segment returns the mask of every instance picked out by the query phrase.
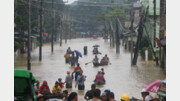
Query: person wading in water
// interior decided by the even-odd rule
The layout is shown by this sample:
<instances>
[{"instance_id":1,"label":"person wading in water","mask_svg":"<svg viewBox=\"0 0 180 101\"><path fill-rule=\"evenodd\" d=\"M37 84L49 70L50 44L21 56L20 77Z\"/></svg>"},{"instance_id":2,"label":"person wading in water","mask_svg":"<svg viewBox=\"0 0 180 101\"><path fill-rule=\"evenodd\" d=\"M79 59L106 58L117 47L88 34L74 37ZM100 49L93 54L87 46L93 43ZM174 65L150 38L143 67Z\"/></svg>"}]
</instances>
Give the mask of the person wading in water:
<instances>
[{"instance_id":1,"label":"person wading in water","mask_svg":"<svg viewBox=\"0 0 180 101\"><path fill-rule=\"evenodd\" d=\"M75 66L76 59L74 55L74 52L70 58L70 60L71 66Z\"/></svg>"},{"instance_id":2,"label":"person wading in water","mask_svg":"<svg viewBox=\"0 0 180 101\"><path fill-rule=\"evenodd\" d=\"M75 82L77 79L78 75L79 75L81 70L82 70L79 63L78 62L77 67L76 66L73 73L72 71L72 77L75 72Z\"/></svg>"},{"instance_id":3,"label":"person wading in water","mask_svg":"<svg viewBox=\"0 0 180 101\"><path fill-rule=\"evenodd\" d=\"M65 81L66 84L66 88L72 88L72 80L73 80L70 74L70 71L67 71L67 75Z\"/></svg>"},{"instance_id":4,"label":"person wading in water","mask_svg":"<svg viewBox=\"0 0 180 101\"><path fill-rule=\"evenodd\" d=\"M95 65L99 65L99 59L96 54L95 57L93 60L93 64Z\"/></svg>"},{"instance_id":5,"label":"person wading in water","mask_svg":"<svg viewBox=\"0 0 180 101\"><path fill-rule=\"evenodd\" d=\"M76 88L78 84L78 90L84 90L85 88L84 81L85 83L86 78L87 77L83 75L83 71L81 69L80 74L80 76L79 74L76 81L75 88Z\"/></svg>"},{"instance_id":6,"label":"person wading in water","mask_svg":"<svg viewBox=\"0 0 180 101\"><path fill-rule=\"evenodd\" d=\"M98 70L98 74L96 75L95 82L97 85L101 85L105 84L105 80L103 75L100 70L99 72Z\"/></svg>"}]
</instances>

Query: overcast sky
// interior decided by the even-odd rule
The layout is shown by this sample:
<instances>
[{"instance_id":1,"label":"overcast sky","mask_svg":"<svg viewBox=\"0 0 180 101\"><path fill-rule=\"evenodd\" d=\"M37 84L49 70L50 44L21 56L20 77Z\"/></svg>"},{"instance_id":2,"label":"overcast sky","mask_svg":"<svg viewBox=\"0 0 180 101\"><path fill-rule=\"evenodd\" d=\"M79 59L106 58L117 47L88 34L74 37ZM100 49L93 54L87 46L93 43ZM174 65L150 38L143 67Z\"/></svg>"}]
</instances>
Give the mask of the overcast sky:
<instances>
[{"instance_id":1,"label":"overcast sky","mask_svg":"<svg viewBox=\"0 0 180 101\"><path fill-rule=\"evenodd\" d=\"M79 0L62 0L66 2L67 1L68 1L68 4L70 4L74 2L74 1L78 1Z\"/></svg>"}]
</instances>

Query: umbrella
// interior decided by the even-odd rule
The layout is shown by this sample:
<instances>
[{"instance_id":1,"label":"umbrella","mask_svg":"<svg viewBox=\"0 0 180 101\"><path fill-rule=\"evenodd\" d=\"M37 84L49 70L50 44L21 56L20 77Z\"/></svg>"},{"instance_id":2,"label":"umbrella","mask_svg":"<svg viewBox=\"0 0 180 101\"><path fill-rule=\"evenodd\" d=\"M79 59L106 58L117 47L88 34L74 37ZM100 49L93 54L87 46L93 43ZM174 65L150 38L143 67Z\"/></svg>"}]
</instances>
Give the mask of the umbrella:
<instances>
[{"instance_id":1,"label":"umbrella","mask_svg":"<svg viewBox=\"0 0 180 101\"><path fill-rule=\"evenodd\" d=\"M92 47L101 47L99 45L95 45Z\"/></svg>"},{"instance_id":2,"label":"umbrella","mask_svg":"<svg viewBox=\"0 0 180 101\"><path fill-rule=\"evenodd\" d=\"M82 55L80 51L76 50L73 51L80 57L82 57Z\"/></svg>"},{"instance_id":3,"label":"umbrella","mask_svg":"<svg viewBox=\"0 0 180 101\"><path fill-rule=\"evenodd\" d=\"M145 85L144 84L144 89L145 89L150 92L157 93L159 90L159 85L161 84L162 80L154 80L156 81L152 81L148 83Z\"/></svg>"}]
</instances>

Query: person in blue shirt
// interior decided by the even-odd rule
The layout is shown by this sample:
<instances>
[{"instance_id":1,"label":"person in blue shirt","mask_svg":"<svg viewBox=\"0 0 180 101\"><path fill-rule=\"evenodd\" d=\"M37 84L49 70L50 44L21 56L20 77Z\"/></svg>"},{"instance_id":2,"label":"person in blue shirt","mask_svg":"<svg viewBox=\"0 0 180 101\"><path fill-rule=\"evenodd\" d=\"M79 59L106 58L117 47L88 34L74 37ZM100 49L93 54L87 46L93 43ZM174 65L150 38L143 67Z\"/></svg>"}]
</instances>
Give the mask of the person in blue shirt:
<instances>
[{"instance_id":1,"label":"person in blue shirt","mask_svg":"<svg viewBox=\"0 0 180 101\"><path fill-rule=\"evenodd\" d=\"M76 88L78 84L78 90L84 90L85 86L84 83L86 79L86 76L83 75L83 71L81 70L79 75L78 76L76 81L75 88Z\"/></svg>"}]
</instances>

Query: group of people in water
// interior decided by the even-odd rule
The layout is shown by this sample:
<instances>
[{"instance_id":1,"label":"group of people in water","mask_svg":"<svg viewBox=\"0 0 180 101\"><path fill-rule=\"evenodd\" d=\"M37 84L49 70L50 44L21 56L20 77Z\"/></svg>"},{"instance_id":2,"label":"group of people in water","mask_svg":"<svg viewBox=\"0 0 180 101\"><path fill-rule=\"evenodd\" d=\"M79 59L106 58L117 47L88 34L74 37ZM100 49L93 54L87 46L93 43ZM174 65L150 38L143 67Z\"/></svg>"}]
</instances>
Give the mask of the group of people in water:
<instances>
[{"instance_id":1,"label":"group of people in water","mask_svg":"<svg viewBox=\"0 0 180 101\"><path fill-rule=\"evenodd\" d=\"M105 89L103 93L101 93L101 90L95 87L97 86L94 84L91 85L91 90L88 90L85 95L84 98L86 101L115 101L114 93L111 91L109 90L111 89Z\"/></svg>"},{"instance_id":2,"label":"group of people in water","mask_svg":"<svg viewBox=\"0 0 180 101\"><path fill-rule=\"evenodd\" d=\"M76 63L77 65L79 58L79 56L76 52L72 51L70 47L68 47L68 48L65 55L64 54L65 59L65 63L72 65L70 66L75 66ZM76 54L76 55L75 56L75 54Z\"/></svg>"},{"instance_id":3,"label":"group of people in water","mask_svg":"<svg viewBox=\"0 0 180 101\"><path fill-rule=\"evenodd\" d=\"M115 100L115 96L114 93L109 89L105 89L102 93L100 89L96 88L96 84L92 84L91 86L91 90L89 90L85 93L84 97L84 101L117 101ZM52 88L52 94L62 94L63 96L62 101L79 101L78 98L78 93L76 92L72 92L69 94L68 90L63 90L62 92L62 90L64 86L62 85L60 84L64 84L61 81L61 79L58 79L59 81L60 82L56 81L54 86ZM141 100L139 99L133 98L135 97L130 98L130 96L126 94L122 94L120 98L120 101L159 101L159 99L157 98L153 98L147 90L143 89L141 92L142 99ZM37 84L34 87L36 91L36 92L40 99L38 100L40 101L44 101L43 97L41 97L46 91L46 93L49 92L50 94L50 91L47 81L43 81L43 83L39 88L39 81L36 81ZM165 101L167 100L162 100ZM62 88L60 87L62 86ZM67 89L67 86L66 87Z\"/></svg>"},{"instance_id":4,"label":"group of people in water","mask_svg":"<svg viewBox=\"0 0 180 101\"><path fill-rule=\"evenodd\" d=\"M63 95L63 99L61 100L66 101L77 101L79 100L72 100L72 98L75 99L75 96L77 96L77 93L73 92L69 95L68 94L68 90L63 90L62 92L62 90L64 87L65 85L65 88L72 88L73 77L70 75L70 71L67 71L67 76L66 74L65 82L62 82L62 78L59 78L58 81L55 82L54 87L53 85L51 92L50 89L46 80L45 79L40 87L39 84L40 84L39 81L36 81L35 86L34 84L35 91L40 101L44 101L43 97L42 97L43 95L52 94L61 94ZM80 73L77 77L75 88L78 84L78 88L79 90L84 89L82 85L84 85L84 83L80 82L80 78L83 77L82 72L81 70ZM85 79L84 77L82 81L85 81Z\"/></svg>"},{"instance_id":5,"label":"group of people in water","mask_svg":"<svg viewBox=\"0 0 180 101\"><path fill-rule=\"evenodd\" d=\"M68 48L65 55L64 54L65 59L65 63L67 63L68 65L68 62L71 66L75 66L75 64L78 64L79 56L78 54L70 49L70 47L68 47ZM95 55L95 57L92 62L93 62L94 67L95 66L104 65L108 65L109 61L109 57L107 55L107 53L99 62L99 59L97 55ZM98 52L98 51L95 47L95 51L94 49L93 52Z\"/></svg>"},{"instance_id":6,"label":"group of people in water","mask_svg":"<svg viewBox=\"0 0 180 101\"><path fill-rule=\"evenodd\" d=\"M50 89L46 80L44 80L41 86L39 86L40 82L38 81L37 80L34 86L35 90L35 92L36 92L38 96L43 96L43 94L51 93L52 94L63 94L63 101L79 101L77 100L68 100L67 94L68 94L67 90L62 91L65 85L65 88L72 88L72 85L74 77L73 75L75 74L75 88L78 87L78 90L83 90L85 89L85 85L84 82L86 81L86 77L87 76L83 75L83 70L81 68L79 63L78 63L71 75L70 71L67 71L67 76L66 74L65 82L62 82L62 78L58 78L58 80L57 80L52 88L51 92ZM95 78L95 81L94 79L95 84L92 85L94 85L103 84L105 81L104 77L105 73L103 67L100 72L99 70L98 73ZM72 93L75 94L75 93L76 92ZM70 93L69 97L71 95ZM70 97L69 99L71 99ZM93 101L95 101L94 99Z\"/></svg>"},{"instance_id":7,"label":"group of people in water","mask_svg":"<svg viewBox=\"0 0 180 101\"><path fill-rule=\"evenodd\" d=\"M47 81L44 80L41 86L39 86L39 81L36 82L34 87L36 92L38 96L43 96L43 94L48 93L46 92L53 94L62 94L63 96L63 101L78 101L78 95L76 92L72 92L69 94L70 93L66 90L64 90L62 91L63 88L72 88L73 80L74 78L75 82L75 88L78 88L78 90L84 90L85 88L85 82L87 77L83 74L83 71L79 63L78 64L78 59L76 55L76 58L73 51L71 51L70 47L69 47L64 57L65 57L65 62L71 64L71 66L76 66L73 72L67 71L67 74L64 82L62 82L62 78L60 78L57 80L52 88L51 92L50 90ZM91 90L90 90L86 92L84 97L85 101L115 101L115 97L113 92L109 89L106 89L102 92L102 94L100 89L96 88L96 85L102 85L106 83L104 76L105 75L104 68L101 68L97 73L97 74L95 77L94 82L91 86ZM144 90L141 92L142 98L144 100L139 100L135 98L130 99L130 98L127 94L123 94L120 98L120 101L156 101L150 96L148 91ZM101 60L99 63L99 59L96 54L94 60L93 58L93 63L98 64L107 64L109 63L109 59L107 55L107 53Z\"/></svg>"},{"instance_id":8,"label":"group of people in water","mask_svg":"<svg viewBox=\"0 0 180 101\"><path fill-rule=\"evenodd\" d=\"M56 81L54 86L52 88L52 93L51 93L50 89L46 80L44 80L41 86L39 86L40 82L38 81L37 80L34 86L35 90L38 100L39 101L44 101L44 100L43 96L48 94L62 94L63 95L63 99L67 99L68 95L68 91L66 90L62 91L62 90L64 86L63 84L65 84L61 82L61 78L59 78L58 81ZM67 100L62 100L65 101L69 101Z\"/></svg>"},{"instance_id":9,"label":"group of people in water","mask_svg":"<svg viewBox=\"0 0 180 101\"><path fill-rule=\"evenodd\" d=\"M101 60L99 63L99 59L96 54L94 60L93 58L93 63L95 66L102 65L108 65L109 61L109 57L107 55L107 53Z\"/></svg>"},{"instance_id":10,"label":"group of people in water","mask_svg":"<svg viewBox=\"0 0 180 101\"><path fill-rule=\"evenodd\" d=\"M102 93L100 89L96 88L96 84L92 84L91 86L91 90L89 90L85 93L84 98L85 101L117 101L115 100L115 96L114 93L109 89L105 89ZM62 101L78 101L78 94L76 92L72 92L69 94L68 90L63 90L62 92L63 86L64 88L63 84L65 84L61 82L61 79L58 79L58 81L56 81L54 86L52 88L52 94L58 94L58 93L63 95ZM153 98L149 93L149 92L144 89L141 91L142 99L142 100L137 99L133 97L131 98L130 99L129 95L125 94L121 95L120 100L121 101L160 101L156 98L157 99L153 99ZM42 96L46 91L46 93L49 92L50 94L50 91L47 81L43 81L43 83L39 88L39 81L35 82L37 83L34 87L38 96ZM45 100L39 99L39 101L43 101ZM40 98L42 97L38 97ZM66 87L67 89L67 86Z\"/></svg>"}]
</instances>

